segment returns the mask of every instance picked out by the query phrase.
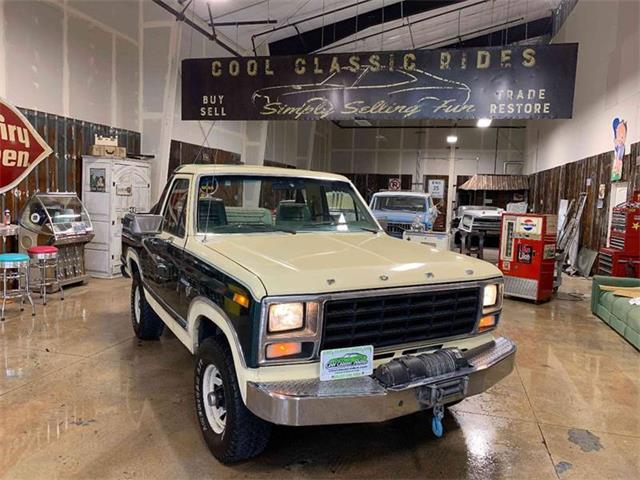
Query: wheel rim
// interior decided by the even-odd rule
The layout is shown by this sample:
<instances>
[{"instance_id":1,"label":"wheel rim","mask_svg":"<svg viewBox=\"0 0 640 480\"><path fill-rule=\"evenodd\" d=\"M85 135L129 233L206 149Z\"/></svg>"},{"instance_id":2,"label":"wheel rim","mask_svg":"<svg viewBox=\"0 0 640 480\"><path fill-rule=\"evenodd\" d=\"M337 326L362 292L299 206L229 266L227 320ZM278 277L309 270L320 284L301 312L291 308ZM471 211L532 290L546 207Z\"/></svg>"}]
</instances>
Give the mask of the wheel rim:
<instances>
[{"instance_id":1,"label":"wheel rim","mask_svg":"<svg viewBox=\"0 0 640 480\"><path fill-rule=\"evenodd\" d=\"M227 410L226 412L224 388L220 372L215 365L208 365L203 375L202 396L202 400L208 422L215 433L220 434L225 430Z\"/></svg>"},{"instance_id":2,"label":"wheel rim","mask_svg":"<svg viewBox=\"0 0 640 480\"><path fill-rule=\"evenodd\" d=\"M141 299L140 288L137 284L134 290L134 318L136 323L139 324L140 322L140 314L141 306L140 308Z\"/></svg>"}]
</instances>

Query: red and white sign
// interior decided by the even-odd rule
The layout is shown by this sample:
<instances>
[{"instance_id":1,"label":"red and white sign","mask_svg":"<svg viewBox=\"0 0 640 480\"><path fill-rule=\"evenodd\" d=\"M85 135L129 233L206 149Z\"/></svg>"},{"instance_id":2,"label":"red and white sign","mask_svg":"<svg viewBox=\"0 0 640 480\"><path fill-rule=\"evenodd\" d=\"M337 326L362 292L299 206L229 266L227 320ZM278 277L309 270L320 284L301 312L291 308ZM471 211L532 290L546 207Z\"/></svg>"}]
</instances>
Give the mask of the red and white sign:
<instances>
[{"instance_id":1,"label":"red and white sign","mask_svg":"<svg viewBox=\"0 0 640 480\"><path fill-rule=\"evenodd\" d=\"M34 167L51 154L52 150L24 116L14 107L0 97L0 194L16 187L32 171Z\"/></svg>"},{"instance_id":2,"label":"red and white sign","mask_svg":"<svg viewBox=\"0 0 640 480\"><path fill-rule=\"evenodd\" d=\"M394 191L402 190L401 189L401 182L399 178L390 178L388 181L388 189Z\"/></svg>"}]
</instances>

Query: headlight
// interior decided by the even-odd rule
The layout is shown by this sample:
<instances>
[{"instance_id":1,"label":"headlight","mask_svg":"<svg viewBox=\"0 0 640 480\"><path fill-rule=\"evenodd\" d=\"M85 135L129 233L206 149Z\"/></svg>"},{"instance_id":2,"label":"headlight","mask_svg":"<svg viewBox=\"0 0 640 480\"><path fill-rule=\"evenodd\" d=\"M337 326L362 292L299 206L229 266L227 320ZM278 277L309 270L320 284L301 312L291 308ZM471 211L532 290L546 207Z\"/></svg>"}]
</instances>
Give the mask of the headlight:
<instances>
[{"instance_id":1,"label":"headlight","mask_svg":"<svg viewBox=\"0 0 640 480\"><path fill-rule=\"evenodd\" d=\"M490 285L485 285L484 290L483 307L490 307L495 306L498 302L498 284L492 284Z\"/></svg>"},{"instance_id":2,"label":"headlight","mask_svg":"<svg viewBox=\"0 0 640 480\"><path fill-rule=\"evenodd\" d=\"M269 309L268 328L269 332L280 332L294 330L302 328L304 323L304 307L303 303L280 303L278 304L270 304Z\"/></svg>"}]
</instances>

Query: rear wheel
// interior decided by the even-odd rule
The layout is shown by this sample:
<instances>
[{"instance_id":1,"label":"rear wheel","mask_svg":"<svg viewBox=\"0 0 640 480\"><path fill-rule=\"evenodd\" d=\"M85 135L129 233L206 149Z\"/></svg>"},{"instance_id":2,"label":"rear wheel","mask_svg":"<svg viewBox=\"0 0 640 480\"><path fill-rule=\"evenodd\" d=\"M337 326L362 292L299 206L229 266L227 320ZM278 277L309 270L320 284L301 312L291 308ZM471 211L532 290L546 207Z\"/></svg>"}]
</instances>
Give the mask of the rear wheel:
<instances>
[{"instance_id":1,"label":"rear wheel","mask_svg":"<svg viewBox=\"0 0 640 480\"><path fill-rule=\"evenodd\" d=\"M146 300L140 277L138 273L134 273L133 277L131 293L131 308L132 326L137 337L144 340L158 340L164 329L164 324L160 318L153 310Z\"/></svg>"},{"instance_id":2,"label":"rear wheel","mask_svg":"<svg viewBox=\"0 0 640 480\"><path fill-rule=\"evenodd\" d=\"M213 455L221 462L227 464L251 458L258 455L266 448L270 434L271 424L259 418L249 411L243 402L238 384L231 351L226 343L213 337L204 339L198 350L194 379L196 410L204 439Z\"/></svg>"}]
</instances>

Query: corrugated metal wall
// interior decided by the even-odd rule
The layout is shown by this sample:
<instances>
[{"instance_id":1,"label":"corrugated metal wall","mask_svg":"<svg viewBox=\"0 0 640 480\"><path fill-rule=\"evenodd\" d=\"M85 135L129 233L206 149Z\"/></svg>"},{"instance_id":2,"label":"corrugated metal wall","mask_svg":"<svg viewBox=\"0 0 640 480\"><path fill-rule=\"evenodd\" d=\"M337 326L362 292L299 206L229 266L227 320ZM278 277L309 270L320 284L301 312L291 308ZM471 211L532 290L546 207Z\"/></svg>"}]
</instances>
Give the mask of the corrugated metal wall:
<instances>
[{"instance_id":1,"label":"corrugated metal wall","mask_svg":"<svg viewBox=\"0 0 640 480\"><path fill-rule=\"evenodd\" d=\"M608 152L531 175L529 181L529 204L533 212L542 213L557 213L560 199L577 200L581 192L588 192L587 201L581 223L581 246L592 249L597 251L606 244L608 221L608 206L611 187L610 179L613 153ZM635 143L630 148L630 153L624 157L623 174L622 182L628 182L628 198L630 201L633 190L640 190L640 165L638 165L640 154L640 143ZM605 197L602 202L602 207L598 209L598 193L600 184L605 184ZM590 185L586 184L590 178Z\"/></svg>"},{"instance_id":2,"label":"corrugated metal wall","mask_svg":"<svg viewBox=\"0 0 640 480\"><path fill-rule=\"evenodd\" d=\"M94 142L94 135L118 135L119 145L126 147L128 153L140 153L140 133L60 116L21 108L20 110L50 146L53 150L52 154L38 165L16 188L0 196L0 206L3 212L8 207L14 221L29 197L37 191L60 191L81 192L82 170L82 155L88 154L91 146Z\"/></svg>"}]
</instances>

